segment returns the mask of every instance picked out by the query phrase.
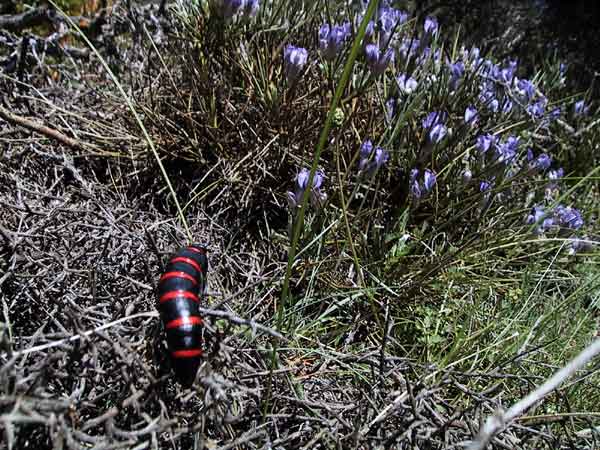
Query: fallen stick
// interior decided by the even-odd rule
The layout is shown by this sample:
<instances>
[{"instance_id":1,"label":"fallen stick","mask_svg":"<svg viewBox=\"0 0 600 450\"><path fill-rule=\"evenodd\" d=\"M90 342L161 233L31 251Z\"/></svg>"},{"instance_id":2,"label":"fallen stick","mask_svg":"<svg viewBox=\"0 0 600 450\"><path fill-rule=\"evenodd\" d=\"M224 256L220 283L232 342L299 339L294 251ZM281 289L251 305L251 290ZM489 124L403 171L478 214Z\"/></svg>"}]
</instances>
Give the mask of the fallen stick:
<instances>
[{"instance_id":1,"label":"fallen stick","mask_svg":"<svg viewBox=\"0 0 600 450\"><path fill-rule=\"evenodd\" d=\"M50 22L49 9L45 7L42 7L19 14L11 15L0 15L0 29L4 29L10 31L19 31L26 28L37 26Z\"/></svg>"},{"instance_id":2,"label":"fallen stick","mask_svg":"<svg viewBox=\"0 0 600 450\"><path fill-rule=\"evenodd\" d=\"M18 125L57 141L69 147L80 150L88 151L91 149L98 151L100 150L91 144L85 144L79 141L69 137L57 130L30 119L13 114L2 106L0 106L0 118L14 125Z\"/></svg>"},{"instance_id":3,"label":"fallen stick","mask_svg":"<svg viewBox=\"0 0 600 450\"><path fill-rule=\"evenodd\" d=\"M470 443L467 450L481 450L485 448L496 434L506 428L511 422L517 418L532 406L541 400L580 369L597 355L600 354L600 339L597 339L564 367L557 372L543 384L524 398L512 406L509 410L505 411L500 410L487 418L486 422L480 431L476 439Z\"/></svg>"},{"instance_id":4,"label":"fallen stick","mask_svg":"<svg viewBox=\"0 0 600 450\"><path fill-rule=\"evenodd\" d=\"M0 15L0 29L16 32L29 28L47 24L52 24L57 22L64 21L57 13L54 9L47 7L40 7L23 13L11 15ZM102 25L106 19L106 13L103 9L96 17L92 19L82 16L71 16L70 19L89 34L97 34L100 30Z\"/></svg>"}]
</instances>

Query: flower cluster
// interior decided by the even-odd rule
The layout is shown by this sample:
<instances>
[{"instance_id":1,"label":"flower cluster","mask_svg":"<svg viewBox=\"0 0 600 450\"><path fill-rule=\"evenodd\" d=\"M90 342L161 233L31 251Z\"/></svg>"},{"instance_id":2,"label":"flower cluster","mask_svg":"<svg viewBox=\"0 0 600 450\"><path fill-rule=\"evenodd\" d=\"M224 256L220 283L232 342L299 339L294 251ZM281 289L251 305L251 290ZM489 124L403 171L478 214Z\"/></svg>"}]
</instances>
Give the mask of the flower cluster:
<instances>
[{"instance_id":1,"label":"flower cluster","mask_svg":"<svg viewBox=\"0 0 600 450\"><path fill-rule=\"evenodd\" d=\"M376 20L369 22L366 32L364 50L367 64L374 75L380 75L384 73L389 65L394 63L396 42L395 36L401 27L408 19L408 14L403 11L390 7L385 4L379 8L376 16ZM361 21L363 16L359 15L357 20Z\"/></svg>"},{"instance_id":2,"label":"flower cluster","mask_svg":"<svg viewBox=\"0 0 600 450\"><path fill-rule=\"evenodd\" d=\"M564 170L563 168L559 168L557 169L549 170L547 176L549 182L546 187L546 190L551 192L553 190L557 188L557 181L563 177L564 175Z\"/></svg>"},{"instance_id":3,"label":"flower cluster","mask_svg":"<svg viewBox=\"0 0 600 450\"><path fill-rule=\"evenodd\" d=\"M308 51L304 48L300 47L296 47L290 44L284 48L284 68L286 76L289 82L295 82L301 74L308 60Z\"/></svg>"},{"instance_id":4,"label":"flower cluster","mask_svg":"<svg viewBox=\"0 0 600 450\"><path fill-rule=\"evenodd\" d=\"M366 140L361 146L360 153L359 170L372 174L382 167L389 159L389 152L378 146L375 148L370 140Z\"/></svg>"},{"instance_id":5,"label":"flower cluster","mask_svg":"<svg viewBox=\"0 0 600 450\"><path fill-rule=\"evenodd\" d=\"M457 52L444 52L438 42L439 24L435 18L427 17L421 27L414 28L406 13L390 6L391 2L383 0L372 21L368 24L362 46L364 64L354 69L362 72L352 79L354 93L369 85L384 80L378 88L371 91L379 94L384 116L369 122L376 131L382 125L382 141L389 142L399 157L394 159L415 168L410 171L408 190L416 204L431 193L438 181L434 169L443 168L448 186L454 182L463 183L463 189L480 193L478 199L485 198L484 209L496 202L518 201L518 196L532 200L538 193L527 193L525 179L534 177L538 186L546 186L539 194L549 201L556 197L558 184L565 172L556 165L561 156L550 152L557 147L547 142L568 120L580 125L591 108L583 99L570 104L555 105L543 93L553 86L547 77L520 78L519 62L515 60L496 61L476 48L462 48ZM318 29L318 51L325 61L338 61L364 16L366 3L362 1L363 9L353 18L338 14L327 15L329 20ZM582 214L574 207L560 206L552 210L536 205L526 221L536 225L537 232L577 230L583 226ZM359 176L375 174L390 161L390 152L366 139L360 146L358 168ZM284 51L285 74L289 82L297 81L307 66L308 50L288 44ZM296 191L288 193L291 206L297 207L299 198L306 189L306 168L296 178ZM312 204L321 204L323 173L319 171L311 188ZM453 177L457 161L461 166ZM414 130L415 118L420 129Z\"/></svg>"},{"instance_id":6,"label":"flower cluster","mask_svg":"<svg viewBox=\"0 0 600 450\"><path fill-rule=\"evenodd\" d=\"M429 16L425 18L424 25L424 29L426 36L435 36L438 32L439 28L437 19L435 17Z\"/></svg>"},{"instance_id":7,"label":"flower cluster","mask_svg":"<svg viewBox=\"0 0 600 450\"><path fill-rule=\"evenodd\" d=\"M294 191L288 191L287 194L288 202L291 208L295 210L301 206L303 196L308 187L308 183L310 175L310 170L304 167L298 174L295 179L296 187ZM310 191L310 196L311 202L314 207L319 207L324 203L327 198L327 194L322 191L321 189L325 176L323 171L317 170L314 175L312 182L312 187Z\"/></svg>"},{"instance_id":8,"label":"flower cluster","mask_svg":"<svg viewBox=\"0 0 600 450\"><path fill-rule=\"evenodd\" d=\"M436 184L437 178L434 172L428 169L425 169L422 174L422 178L420 171L416 168L411 170L409 182L410 184L410 190L413 196L417 199L419 199L430 192Z\"/></svg>"},{"instance_id":9,"label":"flower cluster","mask_svg":"<svg viewBox=\"0 0 600 450\"><path fill-rule=\"evenodd\" d=\"M384 73L387 68L390 64L394 62L394 56L395 54L393 48L387 48L386 50L382 50L377 44L368 44L365 48L365 54L366 60L373 74L378 75Z\"/></svg>"},{"instance_id":10,"label":"flower cluster","mask_svg":"<svg viewBox=\"0 0 600 450\"><path fill-rule=\"evenodd\" d=\"M544 171L550 168L552 161L552 157L546 153L542 153L535 158L532 149L528 149L527 154L527 160L529 161L529 165L530 169L535 170Z\"/></svg>"},{"instance_id":11,"label":"flower cluster","mask_svg":"<svg viewBox=\"0 0 600 450\"><path fill-rule=\"evenodd\" d=\"M465 123L466 123L472 126L475 126L479 118L477 109L474 106L470 105L465 109L464 118Z\"/></svg>"},{"instance_id":12,"label":"flower cluster","mask_svg":"<svg viewBox=\"0 0 600 450\"><path fill-rule=\"evenodd\" d=\"M409 95L415 92L418 86L418 82L412 77L406 74L399 74L396 78L397 85L400 92L405 95Z\"/></svg>"},{"instance_id":13,"label":"flower cluster","mask_svg":"<svg viewBox=\"0 0 600 450\"><path fill-rule=\"evenodd\" d=\"M460 83L460 82L464 75L465 71L465 66L462 61L458 61L449 65L450 76L449 85L451 90L453 91L457 89Z\"/></svg>"},{"instance_id":14,"label":"flower cluster","mask_svg":"<svg viewBox=\"0 0 600 450\"><path fill-rule=\"evenodd\" d=\"M351 33L350 23L347 22L342 25L337 25L331 26L328 24L323 24L319 30L319 48L325 59L329 60L333 60L338 57L345 43L348 39Z\"/></svg>"},{"instance_id":15,"label":"flower cluster","mask_svg":"<svg viewBox=\"0 0 600 450\"><path fill-rule=\"evenodd\" d=\"M238 13L245 16L255 16L259 8L259 0L217 0L216 5L216 10L221 16L227 19L231 18Z\"/></svg>"},{"instance_id":16,"label":"flower cluster","mask_svg":"<svg viewBox=\"0 0 600 450\"><path fill-rule=\"evenodd\" d=\"M380 34L380 45L383 47L391 46L394 34L402 24L406 22L408 18L408 14L404 12L387 6L384 6L379 9L377 24Z\"/></svg>"},{"instance_id":17,"label":"flower cluster","mask_svg":"<svg viewBox=\"0 0 600 450\"><path fill-rule=\"evenodd\" d=\"M422 124L423 128L427 134L429 142L436 144L443 140L443 138L448 134L448 129L445 124L447 115L445 113L436 111L437 112L431 112L423 119Z\"/></svg>"},{"instance_id":18,"label":"flower cluster","mask_svg":"<svg viewBox=\"0 0 600 450\"><path fill-rule=\"evenodd\" d=\"M575 103L573 108L575 117L576 116L584 116L588 114L589 112L589 106L586 105L584 100L580 100Z\"/></svg>"},{"instance_id":19,"label":"flower cluster","mask_svg":"<svg viewBox=\"0 0 600 450\"><path fill-rule=\"evenodd\" d=\"M541 234L550 231L572 231L580 229L585 224L581 213L578 209L568 206L558 205L553 210L549 211L541 205L535 205L526 219L526 223L530 225L536 224L535 234Z\"/></svg>"},{"instance_id":20,"label":"flower cluster","mask_svg":"<svg viewBox=\"0 0 600 450\"><path fill-rule=\"evenodd\" d=\"M504 141L500 141L497 136L489 134L483 134L476 137L476 147L480 153L480 160L482 164L489 163L502 163L506 166L514 161L518 152L520 144L520 138L513 135L508 136Z\"/></svg>"}]
</instances>

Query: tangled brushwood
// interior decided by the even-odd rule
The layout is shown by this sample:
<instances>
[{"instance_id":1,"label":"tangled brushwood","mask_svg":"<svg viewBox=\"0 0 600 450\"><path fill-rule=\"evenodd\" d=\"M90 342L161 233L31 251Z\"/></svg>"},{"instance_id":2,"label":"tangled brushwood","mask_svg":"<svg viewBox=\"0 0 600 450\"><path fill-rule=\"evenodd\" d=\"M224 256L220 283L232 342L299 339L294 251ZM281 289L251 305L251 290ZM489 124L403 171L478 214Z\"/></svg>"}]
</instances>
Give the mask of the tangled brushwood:
<instances>
[{"instance_id":1,"label":"tangled brushwood","mask_svg":"<svg viewBox=\"0 0 600 450\"><path fill-rule=\"evenodd\" d=\"M600 155L597 104L587 93L567 91L568 64L550 59L535 73L516 60L462 44L461 34L449 36L433 14L419 16L407 1L277 0L177 0L156 2L104 2L96 17L68 16L46 6L0 16L0 194L0 425L8 449L217 448L460 448L489 442L490 448L591 449L598 443L598 362L577 364L566 383L530 403L518 403L597 339L600 275L597 262ZM197 255L191 242L205 242L212 270L205 290L206 260Z\"/></svg>"}]
</instances>

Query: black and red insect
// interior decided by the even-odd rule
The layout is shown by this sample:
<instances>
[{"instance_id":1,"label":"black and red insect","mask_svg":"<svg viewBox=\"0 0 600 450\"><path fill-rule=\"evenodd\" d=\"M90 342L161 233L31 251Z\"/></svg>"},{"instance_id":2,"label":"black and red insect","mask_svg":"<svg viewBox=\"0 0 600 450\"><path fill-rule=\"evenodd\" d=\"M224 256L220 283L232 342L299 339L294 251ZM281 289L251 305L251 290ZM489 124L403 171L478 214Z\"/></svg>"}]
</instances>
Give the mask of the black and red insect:
<instances>
[{"instance_id":1,"label":"black and red insect","mask_svg":"<svg viewBox=\"0 0 600 450\"><path fill-rule=\"evenodd\" d=\"M199 245L194 244L180 250L169 261L164 274L160 278L158 286L158 302L157 306L166 331L167 343L174 372L177 379L183 386L188 387L192 385L202 358L202 318L199 312L200 301L206 290L206 280L208 268L208 261L205 248Z\"/></svg>"}]
</instances>

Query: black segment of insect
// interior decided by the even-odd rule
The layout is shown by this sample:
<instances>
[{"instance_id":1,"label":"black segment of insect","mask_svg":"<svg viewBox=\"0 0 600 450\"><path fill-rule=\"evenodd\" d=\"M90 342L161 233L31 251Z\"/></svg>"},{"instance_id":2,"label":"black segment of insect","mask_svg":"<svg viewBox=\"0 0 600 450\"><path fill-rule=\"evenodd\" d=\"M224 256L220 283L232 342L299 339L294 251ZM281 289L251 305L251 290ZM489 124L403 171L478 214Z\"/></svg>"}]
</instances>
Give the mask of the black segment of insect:
<instances>
[{"instance_id":1,"label":"black segment of insect","mask_svg":"<svg viewBox=\"0 0 600 450\"><path fill-rule=\"evenodd\" d=\"M205 247L194 244L181 249L170 260L158 283L158 300L157 307L166 332L168 350L175 376L182 386L189 387L193 384L203 355L202 340L202 318L198 310L202 297L206 290L206 280L208 269L208 260Z\"/></svg>"}]
</instances>

